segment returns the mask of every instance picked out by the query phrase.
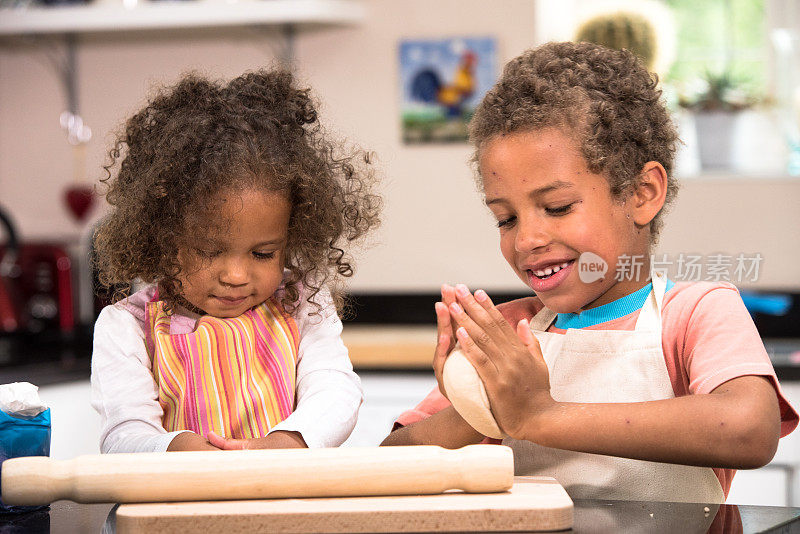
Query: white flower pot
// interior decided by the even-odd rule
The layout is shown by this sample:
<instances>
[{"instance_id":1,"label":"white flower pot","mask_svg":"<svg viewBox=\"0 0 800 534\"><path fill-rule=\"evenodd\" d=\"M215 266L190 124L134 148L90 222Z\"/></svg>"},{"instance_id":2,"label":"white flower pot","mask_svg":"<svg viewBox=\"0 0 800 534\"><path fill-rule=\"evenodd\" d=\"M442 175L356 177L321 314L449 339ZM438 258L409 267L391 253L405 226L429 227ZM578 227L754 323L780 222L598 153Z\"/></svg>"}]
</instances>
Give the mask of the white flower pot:
<instances>
[{"instance_id":1,"label":"white flower pot","mask_svg":"<svg viewBox=\"0 0 800 534\"><path fill-rule=\"evenodd\" d=\"M724 111L698 111L694 115L701 168L705 170L729 170L733 168L733 148L735 128L738 117L738 112Z\"/></svg>"}]
</instances>

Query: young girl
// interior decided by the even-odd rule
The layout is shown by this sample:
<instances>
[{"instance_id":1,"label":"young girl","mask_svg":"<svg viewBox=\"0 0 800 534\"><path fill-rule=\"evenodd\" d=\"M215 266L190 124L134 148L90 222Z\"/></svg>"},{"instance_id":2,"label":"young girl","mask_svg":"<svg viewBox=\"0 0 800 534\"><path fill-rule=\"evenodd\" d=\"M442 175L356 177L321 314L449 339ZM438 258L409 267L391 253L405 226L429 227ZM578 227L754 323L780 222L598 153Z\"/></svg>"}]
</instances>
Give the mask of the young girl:
<instances>
[{"instance_id":1,"label":"young girl","mask_svg":"<svg viewBox=\"0 0 800 534\"><path fill-rule=\"evenodd\" d=\"M653 78L630 53L613 51L586 43L550 43L513 59L475 113L470 130L485 202L498 222L501 251L515 273L536 293L535 297L495 307L484 290L472 292L462 285L442 287L442 302L436 304L439 338L433 365L440 386L412 410L401 415L385 444L437 444L454 448L485 439L461 418L443 395L442 366L456 339L484 382L493 413L515 455L516 474L554 476L574 498L723 502L736 469L761 467L772 459L779 439L797 426L798 416L783 397L763 344L734 286L720 282L675 283L650 271L650 252L660 229L664 209L674 198L678 186L671 173L677 135ZM615 271L633 257L642 262L641 277L630 271L619 277Z\"/></svg>"},{"instance_id":2,"label":"young girl","mask_svg":"<svg viewBox=\"0 0 800 534\"><path fill-rule=\"evenodd\" d=\"M163 91L130 119L110 155L108 201L113 209L95 234L95 259L101 284L106 290L136 281L146 287L102 310L96 323L92 367L92 404L102 417L101 452L169 451L244 448L332 447L340 445L353 429L363 394L340 337L341 323L335 311L341 298L327 287L354 272L343 247L364 235L377 221L380 198L370 193L374 178L367 165L358 166L355 157L336 158L336 147L324 137L308 90L296 88L288 71L246 73L224 85L190 74L172 88ZM119 172L112 180L110 168L121 160Z\"/></svg>"}]
</instances>

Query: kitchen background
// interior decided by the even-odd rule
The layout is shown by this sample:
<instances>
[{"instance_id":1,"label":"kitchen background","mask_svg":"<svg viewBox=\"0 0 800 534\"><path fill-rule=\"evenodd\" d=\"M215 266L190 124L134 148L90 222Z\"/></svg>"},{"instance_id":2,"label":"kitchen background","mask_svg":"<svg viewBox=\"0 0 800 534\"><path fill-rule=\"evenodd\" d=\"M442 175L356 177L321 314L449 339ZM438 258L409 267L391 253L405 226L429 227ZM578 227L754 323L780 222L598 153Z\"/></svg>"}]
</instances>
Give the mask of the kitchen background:
<instances>
[{"instance_id":1,"label":"kitchen background","mask_svg":"<svg viewBox=\"0 0 800 534\"><path fill-rule=\"evenodd\" d=\"M614 13L623 8L649 19L661 52L655 67L668 79L664 86L684 140L676 172L683 180L677 203L668 217L658 250L678 269L678 258L746 257L750 271L734 280L746 297L791 402L800 406L800 267L800 140L794 94L800 79L800 8L794 0L731 0L630 2L577 0L407 0L319 1L305 0L190 0L174 3L137 0L96 0L90 4L63 5L61 1L0 0L0 209L15 228L19 245L16 261L0 262L0 279L18 299L0 299L0 384L23 379L37 384L53 415L52 456L63 458L98 451L99 420L89 405L88 369L91 326L96 310L87 258L90 229L105 211L101 201L87 194L98 181L116 130L159 84L169 84L190 69L224 79L280 61L289 62L314 91L329 129L356 145L374 151L385 198L383 226L360 256L350 287L356 316L346 325L345 336L368 397L349 445L377 445L397 415L420 400L435 384L429 366L435 333L432 305L442 281L484 288L500 300L526 292L497 253L496 228L474 189L469 146L463 142L413 142L400 114L431 108L410 106L400 54L401 43L491 40L494 72L519 52L550 39L572 39L581 23L603 10ZM737 474L729 502L800 506L800 437L784 438L774 462L765 468ZM731 121L708 137L703 134L702 76L729 73L721 105ZM706 154L704 142L723 138L731 134L715 156ZM11 245L8 231L0 227L0 244Z\"/></svg>"}]
</instances>

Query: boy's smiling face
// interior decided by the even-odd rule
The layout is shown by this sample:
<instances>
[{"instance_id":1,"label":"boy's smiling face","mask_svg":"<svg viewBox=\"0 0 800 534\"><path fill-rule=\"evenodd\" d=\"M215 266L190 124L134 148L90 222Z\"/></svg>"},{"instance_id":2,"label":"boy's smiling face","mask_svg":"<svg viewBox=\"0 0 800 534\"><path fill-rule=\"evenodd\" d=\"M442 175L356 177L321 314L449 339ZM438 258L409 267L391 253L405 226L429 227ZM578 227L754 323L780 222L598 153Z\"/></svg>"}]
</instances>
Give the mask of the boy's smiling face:
<instances>
[{"instance_id":1,"label":"boy's smiling face","mask_svg":"<svg viewBox=\"0 0 800 534\"><path fill-rule=\"evenodd\" d=\"M181 251L179 256L183 272L178 277L182 284L182 297L195 307L214 317L235 317L262 303L276 291L283 279L283 270L291 206L287 199L279 193L251 191L231 191L220 194L220 217L226 222L223 235L209 242L197 243L192 250Z\"/></svg>"},{"instance_id":2,"label":"boy's smiling face","mask_svg":"<svg viewBox=\"0 0 800 534\"><path fill-rule=\"evenodd\" d=\"M634 197L618 200L611 195L609 184L604 176L590 172L575 140L558 129L547 129L503 135L489 140L482 149L479 162L486 202L499 224L502 253L517 275L535 291L545 305L556 312L573 313L611 302L644 286L648 282L649 248L649 232L636 225L631 214ZM597 254L607 263L608 270L602 279L586 284L579 277L579 257L586 252ZM616 281L616 270L619 258L624 255L643 257L643 265L640 279Z\"/></svg>"}]
</instances>

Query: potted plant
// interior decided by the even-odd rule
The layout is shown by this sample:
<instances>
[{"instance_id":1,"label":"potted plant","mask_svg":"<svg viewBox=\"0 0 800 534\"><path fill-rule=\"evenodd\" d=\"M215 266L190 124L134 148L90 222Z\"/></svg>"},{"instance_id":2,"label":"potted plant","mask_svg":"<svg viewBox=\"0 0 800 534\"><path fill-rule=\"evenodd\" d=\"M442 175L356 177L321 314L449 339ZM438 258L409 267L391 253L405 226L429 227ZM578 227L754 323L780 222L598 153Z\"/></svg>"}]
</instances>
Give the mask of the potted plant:
<instances>
[{"instance_id":1,"label":"potted plant","mask_svg":"<svg viewBox=\"0 0 800 534\"><path fill-rule=\"evenodd\" d=\"M738 80L728 71L717 73L707 71L700 84L700 90L691 95L680 95L678 102L680 106L692 112L696 129L700 161L702 169L732 169L732 148L737 119L741 111L748 109L757 103L757 99L746 90L744 83Z\"/></svg>"},{"instance_id":2,"label":"potted plant","mask_svg":"<svg viewBox=\"0 0 800 534\"><path fill-rule=\"evenodd\" d=\"M658 41L655 27L647 18L635 12L620 11L616 12L602 13L587 20L577 29L574 40L578 42L584 41L602 45L617 50L626 49L638 56L649 70L654 69L658 46Z\"/></svg>"}]
</instances>

